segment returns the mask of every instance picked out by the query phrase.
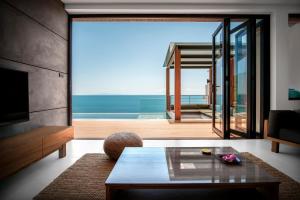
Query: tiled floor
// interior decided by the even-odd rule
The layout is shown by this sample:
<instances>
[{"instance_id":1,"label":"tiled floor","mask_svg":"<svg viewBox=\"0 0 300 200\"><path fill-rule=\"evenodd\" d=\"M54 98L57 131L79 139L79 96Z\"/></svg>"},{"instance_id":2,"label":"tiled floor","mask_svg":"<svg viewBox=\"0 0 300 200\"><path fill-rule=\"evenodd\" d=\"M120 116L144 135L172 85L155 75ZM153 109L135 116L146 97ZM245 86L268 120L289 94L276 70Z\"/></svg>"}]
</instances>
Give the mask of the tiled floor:
<instances>
[{"instance_id":1,"label":"tiled floor","mask_svg":"<svg viewBox=\"0 0 300 200\"><path fill-rule=\"evenodd\" d=\"M62 159L58 159L57 152L56 152L41 160L22 170L16 174L0 182L0 199L3 200L9 199L10 200L15 200L31 199L67 168L83 155L86 153L96 153L103 152L102 146L103 144L103 140L74 140L67 144L67 156ZM291 177L299 182L300 182L300 148L296 148L284 145L281 145L280 152L279 154L272 153L270 150L270 142L266 140L144 140L144 146L154 147L169 146L191 146L195 147L214 146L231 146L241 152L249 152L255 155Z\"/></svg>"}]
</instances>

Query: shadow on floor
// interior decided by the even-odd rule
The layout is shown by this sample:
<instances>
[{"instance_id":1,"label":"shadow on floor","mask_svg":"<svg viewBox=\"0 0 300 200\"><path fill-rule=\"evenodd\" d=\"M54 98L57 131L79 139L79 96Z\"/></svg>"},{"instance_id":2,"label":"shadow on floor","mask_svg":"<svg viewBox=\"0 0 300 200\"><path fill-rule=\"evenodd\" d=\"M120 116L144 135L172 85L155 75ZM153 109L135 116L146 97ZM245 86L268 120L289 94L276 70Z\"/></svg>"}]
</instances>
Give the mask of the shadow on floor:
<instances>
[{"instance_id":1,"label":"shadow on floor","mask_svg":"<svg viewBox=\"0 0 300 200\"><path fill-rule=\"evenodd\" d=\"M265 199L257 190L253 189L226 190L207 189L197 190L193 189L187 190L182 190L170 189L166 190L158 189L154 190L146 189L148 190L142 189L137 190L120 190L115 192L112 199L115 200L173 200L200 200L198 199L205 200L241 200L239 199L247 200L251 200L255 199L256 200Z\"/></svg>"}]
</instances>

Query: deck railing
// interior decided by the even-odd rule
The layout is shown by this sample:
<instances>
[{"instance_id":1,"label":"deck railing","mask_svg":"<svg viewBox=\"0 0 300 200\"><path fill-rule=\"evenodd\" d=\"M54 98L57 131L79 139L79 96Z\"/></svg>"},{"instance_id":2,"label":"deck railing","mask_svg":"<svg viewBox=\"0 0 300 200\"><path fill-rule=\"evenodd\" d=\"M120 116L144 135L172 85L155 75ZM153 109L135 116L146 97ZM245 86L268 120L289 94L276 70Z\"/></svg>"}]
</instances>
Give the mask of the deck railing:
<instances>
[{"instance_id":1,"label":"deck railing","mask_svg":"<svg viewBox=\"0 0 300 200\"><path fill-rule=\"evenodd\" d=\"M208 104L208 95L181 95L181 104L184 105L203 104ZM174 104L174 95L171 95L171 104Z\"/></svg>"}]
</instances>

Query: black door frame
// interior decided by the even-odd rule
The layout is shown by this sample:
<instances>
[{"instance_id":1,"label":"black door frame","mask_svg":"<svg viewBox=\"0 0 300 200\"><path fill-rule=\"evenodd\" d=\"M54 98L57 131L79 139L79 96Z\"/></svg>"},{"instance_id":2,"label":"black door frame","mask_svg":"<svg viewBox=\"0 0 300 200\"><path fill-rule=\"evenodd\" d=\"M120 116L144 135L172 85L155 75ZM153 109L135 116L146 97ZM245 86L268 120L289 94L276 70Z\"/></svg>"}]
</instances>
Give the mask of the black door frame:
<instances>
[{"instance_id":1,"label":"black door frame","mask_svg":"<svg viewBox=\"0 0 300 200\"><path fill-rule=\"evenodd\" d=\"M264 120L268 118L268 114L270 109L270 15L268 14L253 15L233 14L70 14L68 17L68 70L69 74L68 79L68 125L72 125L72 25L73 21L93 21L97 20L104 21L184 21L188 22L205 21L223 21L225 23L229 23L228 19L243 19L247 18L254 21L257 19L263 19L259 24L261 27L261 72L260 81L261 85L260 98L260 104L261 108L260 117L260 132L255 134L256 137L263 138ZM225 130L225 138L230 138L229 125L228 119L224 126ZM226 25L227 29L223 32L227 34L226 42L230 42L229 33L230 29ZM230 107L226 112L227 118L230 111ZM229 76L229 71L228 69L224 72ZM227 100L224 100L225 104L229 103L228 97ZM253 139L254 134L253 133L249 136ZM224 51L230 52L230 48L228 49ZM255 36L255 32L250 35ZM226 65L230 64L228 60ZM231 56L225 54L225 56Z\"/></svg>"},{"instance_id":2,"label":"black door frame","mask_svg":"<svg viewBox=\"0 0 300 200\"><path fill-rule=\"evenodd\" d=\"M255 105L256 101L255 96L255 63L255 44L253 47L253 42L250 41L256 41L255 40L255 38L253 39L251 35L252 31L251 23L252 24L253 23L250 19L246 19L246 21L231 30L230 29L230 34L229 38L231 38L231 34L235 33L246 27L247 43L247 97L247 131L245 132L239 131L231 128L229 123L229 132L234 134L237 135L248 138L253 138L252 134L255 129L255 116L256 118L255 112L256 114ZM230 86L229 87L228 89L229 91L229 101L230 99ZM230 122L230 108L229 110L229 120ZM230 78L229 76L229 83L231 86ZM254 61L254 66L253 63L253 59ZM230 104L227 105L230 107ZM229 69L230 71L230 67L229 65ZM254 83L253 81L254 78Z\"/></svg>"},{"instance_id":3,"label":"black door frame","mask_svg":"<svg viewBox=\"0 0 300 200\"><path fill-rule=\"evenodd\" d=\"M267 48L269 45L269 18L263 18L261 22L256 23L257 16L250 17L243 17L239 19L245 19L246 21L230 31L230 23L233 18L224 18L223 22L216 30L213 35L213 96L213 130L224 139L230 139L231 133L248 138L263 138L264 126L264 120L268 118L268 114L270 107L270 98L268 94L270 93L270 78L268 74L270 70L269 61L270 52ZM243 27L247 27L247 101L247 129L246 134L237 130L231 129L230 124L230 50L231 52L230 35ZM215 47L214 47L216 35L222 30L223 27L223 69L224 73L223 80L223 120L223 126L221 131L215 127L215 114L216 92L215 51ZM261 65L260 72L260 84L261 89L260 96L260 129L258 134L256 131L256 29L259 25L261 29L261 41L260 48L261 46L260 65Z\"/></svg>"},{"instance_id":4,"label":"black door frame","mask_svg":"<svg viewBox=\"0 0 300 200\"><path fill-rule=\"evenodd\" d=\"M216 113L216 66L215 57L216 59L215 52L215 40L216 36L221 32L219 31L223 31L222 34L223 35L222 38L223 38L222 43L222 52L223 62L222 64L224 69L224 28L224 19L223 21L218 27L215 31L212 36L212 78L212 97L213 95L212 104L212 127L214 132L220 136L220 137L225 138L225 125L223 120L223 125L221 130L215 127L216 119L215 121ZM224 106L222 108L222 112L224 115ZM222 104L224 105L224 99L223 97L223 102ZM224 86L224 82L223 81L223 84ZM223 79L224 80L224 76Z\"/></svg>"},{"instance_id":5,"label":"black door frame","mask_svg":"<svg viewBox=\"0 0 300 200\"><path fill-rule=\"evenodd\" d=\"M230 63L228 58L230 58L230 44L229 31L230 18L224 18L223 21L212 35L212 45L212 55L213 63L212 67L213 75L213 103L212 108L213 112L212 125L214 132L218 134L221 137L225 139L229 139L230 137L230 133L229 129L230 121L228 119L228 114L230 114L229 99L229 95L227 87L229 87L229 67ZM216 74L215 51L215 38L220 32L221 30L222 32L222 53L223 61L222 65L223 71L223 88L222 95L223 93L222 112L223 117L222 119L223 123L222 124L222 130L219 130L219 129L215 127L216 95ZM228 51L228 47L229 45L229 49Z\"/></svg>"},{"instance_id":6,"label":"black door frame","mask_svg":"<svg viewBox=\"0 0 300 200\"><path fill-rule=\"evenodd\" d=\"M270 108L270 51L268 47L270 46L270 33L269 18L254 17L256 16L248 18L247 22L246 22L233 29L230 33L232 33L241 28L247 26L247 52L248 56L247 63L247 124L247 130L246 134L238 131L230 129L229 131L237 135L242 136L248 138L263 138L264 126L264 120L268 119L268 115ZM259 102L256 102L256 78L260 78L260 124L260 128L259 132L256 132L256 104ZM260 46L261 50L260 51L260 77L256 77L256 28L260 26L260 39L261 37ZM256 19L263 19L258 23L256 23Z\"/></svg>"},{"instance_id":7,"label":"black door frame","mask_svg":"<svg viewBox=\"0 0 300 200\"><path fill-rule=\"evenodd\" d=\"M247 47L248 47L247 50L249 54L249 58L247 64L247 76L247 81L250 85L247 85L247 92L249 92L249 95L247 95L248 100L247 101L248 103L247 108L249 112L247 112L247 118L250 120L247 120L247 128L248 126L247 134L247 138L256 138L256 19L254 18L249 18L249 21L247 29L247 41L250 42Z\"/></svg>"},{"instance_id":8,"label":"black door frame","mask_svg":"<svg viewBox=\"0 0 300 200\"><path fill-rule=\"evenodd\" d=\"M260 63L261 68L260 71L260 108L261 112L260 113L260 128L259 133L256 133L258 139L259 138L264 138L264 132L265 126L264 121L268 119L270 108L270 16L262 18L262 20L257 25L260 29L260 47L261 45L260 58L261 58Z\"/></svg>"}]
</instances>

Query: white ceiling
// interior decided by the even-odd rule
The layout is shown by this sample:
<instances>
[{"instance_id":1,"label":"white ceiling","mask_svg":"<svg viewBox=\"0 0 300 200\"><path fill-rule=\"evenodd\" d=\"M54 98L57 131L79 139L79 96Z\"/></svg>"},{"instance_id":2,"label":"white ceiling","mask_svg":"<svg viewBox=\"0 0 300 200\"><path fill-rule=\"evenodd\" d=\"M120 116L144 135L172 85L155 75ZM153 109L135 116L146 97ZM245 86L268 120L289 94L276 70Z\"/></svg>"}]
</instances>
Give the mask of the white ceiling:
<instances>
[{"instance_id":1,"label":"white ceiling","mask_svg":"<svg viewBox=\"0 0 300 200\"><path fill-rule=\"evenodd\" d=\"M128 14L132 13L139 14L161 14L178 13L185 14L189 13L216 14L225 13L236 14L243 14L247 13L254 14L254 13L259 14L271 13L273 8L275 7L280 10L289 6L290 11L300 11L300 0L61 0L65 5L65 10L70 14Z\"/></svg>"},{"instance_id":2,"label":"white ceiling","mask_svg":"<svg viewBox=\"0 0 300 200\"><path fill-rule=\"evenodd\" d=\"M140 4L145 3L163 3L161 4L170 3L174 3L179 4L177 3L184 4L192 3L207 4L257 4L255 5L264 4L290 4L288 5L295 4L299 4L300 0L63 0L61 1L67 4L100 4L104 3L105 4L109 3L109 4L113 3L116 4L121 3L119 4L136 3Z\"/></svg>"}]
</instances>

